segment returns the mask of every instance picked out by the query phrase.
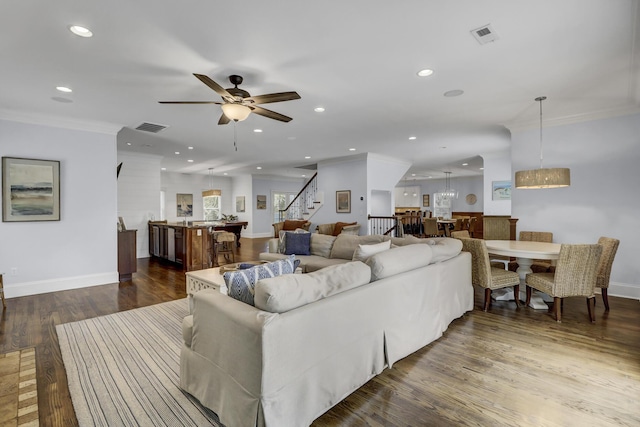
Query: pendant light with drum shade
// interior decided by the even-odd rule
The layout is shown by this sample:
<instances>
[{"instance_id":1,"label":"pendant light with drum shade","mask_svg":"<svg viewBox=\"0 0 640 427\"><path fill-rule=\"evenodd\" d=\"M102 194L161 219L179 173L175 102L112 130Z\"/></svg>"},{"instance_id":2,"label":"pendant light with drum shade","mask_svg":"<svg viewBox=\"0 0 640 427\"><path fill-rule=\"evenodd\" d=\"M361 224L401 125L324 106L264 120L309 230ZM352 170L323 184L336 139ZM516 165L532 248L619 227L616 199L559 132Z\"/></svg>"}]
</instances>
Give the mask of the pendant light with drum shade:
<instances>
[{"instance_id":1,"label":"pendant light with drum shade","mask_svg":"<svg viewBox=\"0 0 640 427\"><path fill-rule=\"evenodd\" d=\"M534 99L540 103L540 168L536 169L519 171L515 172L515 187L518 189L529 189L552 188L566 187L570 185L570 168L543 168L542 132L542 101L547 100L546 96L542 96Z\"/></svg>"}]
</instances>

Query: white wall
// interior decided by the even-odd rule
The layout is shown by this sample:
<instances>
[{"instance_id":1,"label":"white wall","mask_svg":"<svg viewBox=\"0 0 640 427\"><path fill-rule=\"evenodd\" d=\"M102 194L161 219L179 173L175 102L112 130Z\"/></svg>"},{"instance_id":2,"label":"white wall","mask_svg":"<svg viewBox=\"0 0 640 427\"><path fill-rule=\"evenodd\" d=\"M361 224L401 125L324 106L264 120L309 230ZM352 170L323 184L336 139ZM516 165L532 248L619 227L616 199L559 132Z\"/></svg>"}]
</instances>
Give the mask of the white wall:
<instances>
[{"instance_id":1,"label":"white wall","mask_svg":"<svg viewBox=\"0 0 640 427\"><path fill-rule=\"evenodd\" d=\"M495 153L486 153L482 155L484 167L484 215L512 215L512 204L511 200L492 200L492 183L495 181L512 181L512 189L515 184L512 180L511 151L504 151Z\"/></svg>"},{"instance_id":2,"label":"white wall","mask_svg":"<svg viewBox=\"0 0 640 427\"><path fill-rule=\"evenodd\" d=\"M571 171L571 187L555 189L517 190L512 191L512 215L518 219L517 230L550 231L554 233L554 241L561 243L595 243L600 236L614 237L621 241L613 266L609 294L640 298L640 228L637 223L640 210L640 200L637 196L640 176L640 115L632 115L583 123L544 128L543 136L545 167L569 167ZM539 129L528 131L514 132L512 154L513 171L539 167Z\"/></svg>"},{"instance_id":3,"label":"white wall","mask_svg":"<svg viewBox=\"0 0 640 427\"><path fill-rule=\"evenodd\" d=\"M273 207L272 200L272 193L277 192L288 192L297 194L302 189L306 182L306 179L274 177L256 175L252 177L252 193L248 193L248 198L252 198L252 219L250 225L252 224L251 232L253 237L273 237L273 225L272 211ZM256 199L257 195L266 195L267 199L267 209L256 210Z\"/></svg>"},{"instance_id":4,"label":"white wall","mask_svg":"<svg viewBox=\"0 0 640 427\"><path fill-rule=\"evenodd\" d=\"M122 216L127 229L137 229L136 236L137 240L136 250L137 258L149 257L149 249L148 245L149 239L147 222L152 219L160 220L160 171L161 157L157 156L118 152L118 163L122 162L121 170L118 179L118 216Z\"/></svg>"},{"instance_id":5,"label":"white wall","mask_svg":"<svg viewBox=\"0 0 640 427\"><path fill-rule=\"evenodd\" d=\"M118 282L117 255L116 134L67 129L43 125L0 120L0 155L6 156L60 161L60 179L61 221L33 222L0 222L0 271L4 272L4 284L6 297L13 297ZM12 275L12 269L16 269L18 274Z\"/></svg>"}]
</instances>

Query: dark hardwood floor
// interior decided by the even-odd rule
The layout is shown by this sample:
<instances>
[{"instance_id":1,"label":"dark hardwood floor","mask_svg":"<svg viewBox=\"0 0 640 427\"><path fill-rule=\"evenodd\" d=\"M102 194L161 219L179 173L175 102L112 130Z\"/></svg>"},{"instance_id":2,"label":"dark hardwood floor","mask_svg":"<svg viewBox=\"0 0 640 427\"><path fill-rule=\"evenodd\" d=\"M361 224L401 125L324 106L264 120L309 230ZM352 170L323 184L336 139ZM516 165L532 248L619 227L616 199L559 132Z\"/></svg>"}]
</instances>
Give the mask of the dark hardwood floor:
<instances>
[{"instance_id":1,"label":"dark hardwood floor","mask_svg":"<svg viewBox=\"0 0 640 427\"><path fill-rule=\"evenodd\" d=\"M588 322L586 305L583 298L570 298L565 302L562 323L557 324L547 312L523 308L517 310L512 302L495 302L489 312L481 312L482 291L476 290L476 309L454 321L441 339L400 361L349 396L314 422L314 426L425 426L490 425L533 426L552 425L565 426L640 425L640 301L610 297L611 311L605 314L601 299L596 306L597 324ZM55 329L56 325L173 300L185 297L185 273L170 264L148 259L140 259L133 281L53 293L9 299L0 324L0 353L31 347L36 348L40 421L41 426L76 426L77 422L69 394ZM265 248L267 239L243 239L235 261L254 260Z\"/></svg>"}]
</instances>

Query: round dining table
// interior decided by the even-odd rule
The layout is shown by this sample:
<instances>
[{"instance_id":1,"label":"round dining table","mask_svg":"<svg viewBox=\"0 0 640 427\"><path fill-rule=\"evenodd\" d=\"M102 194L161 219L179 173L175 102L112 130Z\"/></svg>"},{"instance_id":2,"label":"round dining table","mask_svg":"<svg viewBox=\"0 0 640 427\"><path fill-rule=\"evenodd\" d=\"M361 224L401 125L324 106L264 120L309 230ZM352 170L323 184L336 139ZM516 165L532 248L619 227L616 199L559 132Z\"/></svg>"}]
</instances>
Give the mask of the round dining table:
<instances>
[{"instance_id":1,"label":"round dining table","mask_svg":"<svg viewBox=\"0 0 640 427\"><path fill-rule=\"evenodd\" d=\"M454 219L438 219L437 222L439 227L443 227L442 228L445 234L445 236L450 237L451 228L452 229L456 222L456 220Z\"/></svg>"},{"instance_id":2,"label":"round dining table","mask_svg":"<svg viewBox=\"0 0 640 427\"><path fill-rule=\"evenodd\" d=\"M526 275L532 273L531 266L533 263L534 259L558 260L561 244L555 243L528 241L500 240L486 240L485 242L489 254L512 257L516 257L519 266L516 272L519 274L521 287L520 297L521 301L526 299ZM535 309L547 309L548 307L544 300L554 301L548 295L538 292L534 292L529 306ZM496 294L496 300L513 300L515 297L512 289L503 288L502 292L494 291Z\"/></svg>"}]
</instances>

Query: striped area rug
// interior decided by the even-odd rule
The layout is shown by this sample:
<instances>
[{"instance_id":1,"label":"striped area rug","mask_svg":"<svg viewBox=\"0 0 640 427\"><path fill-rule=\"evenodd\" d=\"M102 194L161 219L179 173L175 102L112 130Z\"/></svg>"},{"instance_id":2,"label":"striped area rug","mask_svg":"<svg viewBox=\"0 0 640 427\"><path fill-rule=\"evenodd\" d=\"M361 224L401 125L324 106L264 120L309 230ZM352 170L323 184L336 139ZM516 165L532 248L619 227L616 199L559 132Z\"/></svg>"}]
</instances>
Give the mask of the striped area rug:
<instances>
[{"instance_id":1,"label":"striped area rug","mask_svg":"<svg viewBox=\"0 0 640 427\"><path fill-rule=\"evenodd\" d=\"M73 404L80 426L221 426L216 415L179 388L179 360L182 343L181 321L188 314L187 301L183 299L82 321L56 326Z\"/></svg>"}]
</instances>

